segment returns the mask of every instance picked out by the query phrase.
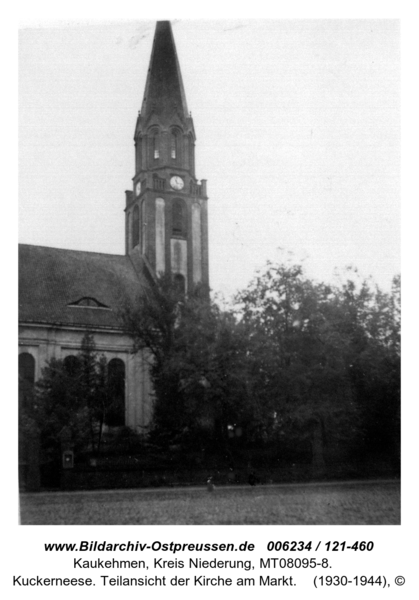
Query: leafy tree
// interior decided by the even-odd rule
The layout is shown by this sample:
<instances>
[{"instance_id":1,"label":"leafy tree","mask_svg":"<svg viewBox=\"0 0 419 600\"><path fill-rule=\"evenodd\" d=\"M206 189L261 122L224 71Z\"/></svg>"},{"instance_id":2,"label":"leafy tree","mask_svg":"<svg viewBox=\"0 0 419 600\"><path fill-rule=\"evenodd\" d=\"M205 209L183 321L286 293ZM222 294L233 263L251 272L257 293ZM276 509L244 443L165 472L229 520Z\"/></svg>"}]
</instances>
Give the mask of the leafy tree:
<instances>
[{"instance_id":1,"label":"leafy tree","mask_svg":"<svg viewBox=\"0 0 419 600\"><path fill-rule=\"evenodd\" d=\"M351 378L357 401L362 410L365 427L365 438L361 448L381 459L391 457L397 462L400 455L400 277L396 276L393 280L391 293L385 293L371 282L360 282L356 272L352 269L351 276L341 288L341 300L350 329L353 348L351 360Z\"/></svg>"},{"instance_id":2,"label":"leafy tree","mask_svg":"<svg viewBox=\"0 0 419 600\"><path fill-rule=\"evenodd\" d=\"M89 447L94 452L100 452L103 428L108 413L112 407L113 399L109 392L107 384L107 366L105 357L97 355L94 339L90 333L86 333L83 338L80 352L71 360L51 359L43 370L41 379L37 382L35 395L33 412L41 434L43 447L59 449L60 439L64 428L69 431L77 449L85 449Z\"/></svg>"},{"instance_id":3,"label":"leafy tree","mask_svg":"<svg viewBox=\"0 0 419 600\"><path fill-rule=\"evenodd\" d=\"M266 268L236 299L236 308L247 330L248 340L247 367L252 388L252 395L259 407L260 426L271 439L276 436L286 442L303 447L309 443L314 467L320 473L324 467L324 447L349 451L366 440L372 420L371 406L367 408L367 395L371 393L371 381L375 382L376 406L386 406L386 390L397 405L397 392L394 386L389 388L385 362L391 360L393 383L397 380L397 323L394 318L395 299L391 305L389 297L366 281L361 281L354 270L349 271L347 280L339 286L330 286L308 280L301 265L268 263ZM392 315L389 306L394 306Z\"/></svg>"},{"instance_id":4,"label":"leafy tree","mask_svg":"<svg viewBox=\"0 0 419 600\"><path fill-rule=\"evenodd\" d=\"M126 327L134 341L134 350L147 349L150 359L150 369L155 395L153 434L163 436L166 442L199 446L205 441L205 446L228 451L228 427L237 422L247 410L244 367L240 357L243 351L243 341L233 313L224 312L199 288L185 296L173 283L168 276L160 278L153 289L139 297L135 306L126 306L123 315Z\"/></svg>"},{"instance_id":5,"label":"leafy tree","mask_svg":"<svg viewBox=\"0 0 419 600\"><path fill-rule=\"evenodd\" d=\"M186 296L173 286L170 277L161 277L154 288L140 297L134 306L126 306L123 316L127 330L134 339L134 351L147 350L150 360L150 369L155 392L155 405L152 438L160 440L160 447L180 447L184 449L205 446L208 452L230 455L234 445L230 438L236 429L242 433L240 444L250 458L252 448L276 449L294 457L310 455L315 474L323 473L327 459L343 459L391 445L396 454L399 423L399 280L395 278L393 294L385 294L370 281L361 279L355 269L348 269L342 282L329 285L312 281L306 276L301 265L292 263L275 264L270 262L248 287L238 294L232 310L222 310L198 289Z\"/></svg>"}]
</instances>

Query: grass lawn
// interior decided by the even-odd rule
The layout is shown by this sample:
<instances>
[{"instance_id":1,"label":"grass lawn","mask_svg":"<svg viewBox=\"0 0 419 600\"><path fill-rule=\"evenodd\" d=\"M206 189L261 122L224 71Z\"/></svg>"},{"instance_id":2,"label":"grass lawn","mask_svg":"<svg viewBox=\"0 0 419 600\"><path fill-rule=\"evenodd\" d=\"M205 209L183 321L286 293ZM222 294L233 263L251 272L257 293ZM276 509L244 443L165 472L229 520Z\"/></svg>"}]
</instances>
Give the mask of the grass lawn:
<instances>
[{"instance_id":1,"label":"grass lawn","mask_svg":"<svg viewBox=\"0 0 419 600\"><path fill-rule=\"evenodd\" d=\"M21 524L92 524L146 525L169 524L176 525L193 524L197 525L214 524L276 524L281 525L400 524L400 486L398 482L353 483L333 484L217 488L212 494L200 488L187 489L95 491L81 492L58 492L34 494L21 494Z\"/></svg>"}]
</instances>

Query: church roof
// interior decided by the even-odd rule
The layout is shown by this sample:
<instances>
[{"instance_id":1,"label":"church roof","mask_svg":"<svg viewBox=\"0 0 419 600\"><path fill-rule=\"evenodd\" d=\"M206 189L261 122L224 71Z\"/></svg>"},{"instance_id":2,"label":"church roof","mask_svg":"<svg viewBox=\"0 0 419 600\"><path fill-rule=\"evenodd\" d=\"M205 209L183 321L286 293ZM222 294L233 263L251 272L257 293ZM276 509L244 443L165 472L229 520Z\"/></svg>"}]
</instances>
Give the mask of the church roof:
<instances>
[{"instance_id":1,"label":"church roof","mask_svg":"<svg viewBox=\"0 0 419 600\"><path fill-rule=\"evenodd\" d=\"M185 119L189 117L187 103L171 25L169 21L158 21L156 27L155 34L141 113L143 118L147 120L152 113L157 114L161 122L170 119L175 111Z\"/></svg>"},{"instance_id":2,"label":"church roof","mask_svg":"<svg viewBox=\"0 0 419 600\"><path fill-rule=\"evenodd\" d=\"M126 299L135 300L143 286L147 285L144 276L136 270L129 256L70 250L22 244L19 247L19 321L24 322L120 328L119 310L124 304Z\"/></svg>"}]
</instances>

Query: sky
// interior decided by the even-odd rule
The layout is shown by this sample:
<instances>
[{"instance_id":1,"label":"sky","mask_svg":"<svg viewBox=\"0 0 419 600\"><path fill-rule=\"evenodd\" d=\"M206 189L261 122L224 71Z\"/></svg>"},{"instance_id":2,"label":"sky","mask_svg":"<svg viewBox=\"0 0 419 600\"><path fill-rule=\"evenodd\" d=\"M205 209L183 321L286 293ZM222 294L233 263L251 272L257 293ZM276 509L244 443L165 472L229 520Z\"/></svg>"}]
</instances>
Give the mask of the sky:
<instances>
[{"instance_id":1,"label":"sky","mask_svg":"<svg viewBox=\"0 0 419 600\"><path fill-rule=\"evenodd\" d=\"M213 290L228 296L247 286L257 269L289 252L305 263L308 274L319 280L332 281L334 270L353 264L387 290L400 267L400 80L399 22L395 20L344 19L304 20L173 20L172 25L188 103L197 133L196 154L196 177L208 180L210 283ZM19 36L19 242L116 254L124 254L124 190L131 189L134 172L133 135L137 113L141 106L155 25L153 21L74 21L44 22L22 27Z\"/></svg>"}]
</instances>

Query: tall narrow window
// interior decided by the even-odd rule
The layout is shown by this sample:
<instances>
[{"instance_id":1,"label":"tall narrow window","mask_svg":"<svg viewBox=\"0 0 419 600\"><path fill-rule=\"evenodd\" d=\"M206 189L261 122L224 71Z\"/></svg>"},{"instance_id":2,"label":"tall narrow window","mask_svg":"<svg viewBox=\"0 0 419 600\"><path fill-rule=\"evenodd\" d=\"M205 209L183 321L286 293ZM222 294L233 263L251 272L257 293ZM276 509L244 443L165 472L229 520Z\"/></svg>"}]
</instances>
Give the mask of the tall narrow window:
<instances>
[{"instance_id":1,"label":"tall narrow window","mask_svg":"<svg viewBox=\"0 0 419 600\"><path fill-rule=\"evenodd\" d=\"M186 209L184 201L181 199L175 199L173 203L172 214L172 229L173 235L182 236L186 236Z\"/></svg>"},{"instance_id":2,"label":"tall narrow window","mask_svg":"<svg viewBox=\"0 0 419 600\"><path fill-rule=\"evenodd\" d=\"M78 373L80 366L80 362L79 358L73 355L72 355L65 357L63 362L65 370L70 377L74 377Z\"/></svg>"},{"instance_id":3,"label":"tall narrow window","mask_svg":"<svg viewBox=\"0 0 419 600\"><path fill-rule=\"evenodd\" d=\"M154 135L153 140L153 153L154 159L158 159L159 157L159 151L158 136L156 135Z\"/></svg>"},{"instance_id":4,"label":"tall narrow window","mask_svg":"<svg viewBox=\"0 0 419 600\"><path fill-rule=\"evenodd\" d=\"M136 205L133 210L132 223L132 248L133 248L139 244L139 210L138 205Z\"/></svg>"},{"instance_id":5,"label":"tall narrow window","mask_svg":"<svg viewBox=\"0 0 419 600\"><path fill-rule=\"evenodd\" d=\"M24 352L19 355L19 401L21 406L28 406L32 395L35 381L35 359L30 353Z\"/></svg>"},{"instance_id":6,"label":"tall narrow window","mask_svg":"<svg viewBox=\"0 0 419 600\"><path fill-rule=\"evenodd\" d=\"M175 274L173 280L175 289L180 293L184 295L186 292L186 286L185 277L181 274Z\"/></svg>"},{"instance_id":7,"label":"tall narrow window","mask_svg":"<svg viewBox=\"0 0 419 600\"><path fill-rule=\"evenodd\" d=\"M159 144L160 144L159 137L159 131L156 127L151 129L148 133L148 146L149 166L153 166L158 159L160 155L160 151Z\"/></svg>"},{"instance_id":8,"label":"tall narrow window","mask_svg":"<svg viewBox=\"0 0 419 600\"><path fill-rule=\"evenodd\" d=\"M35 379L35 359L30 353L24 352L19 355L19 378L33 386Z\"/></svg>"},{"instance_id":9,"label":"tall narrow window","mask_svg":"<svg viewBox=\"0 0 419 600\"><path fill-rule=\"evenodd\" d=\"M108 365L108 380L109 402L106 419L106 423L111 426L121 426L125 425L125 363L120 359L112 359Z\"/></svg>"},{"instance_id":10,"label":"tall narrow window","mask_svg":"<svg viewBox=\"0 0 419 600\"><path fill-rule=\"evenodd\" d=\"M171 133L170 137L171 143L171 155L172 161L176 159L178 155L178 134L177 130L172 130Z\"/></svg>"}]
</instances>

